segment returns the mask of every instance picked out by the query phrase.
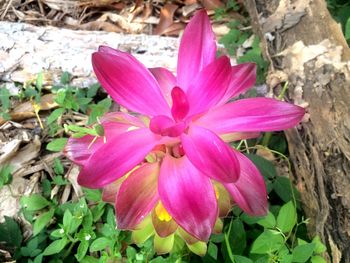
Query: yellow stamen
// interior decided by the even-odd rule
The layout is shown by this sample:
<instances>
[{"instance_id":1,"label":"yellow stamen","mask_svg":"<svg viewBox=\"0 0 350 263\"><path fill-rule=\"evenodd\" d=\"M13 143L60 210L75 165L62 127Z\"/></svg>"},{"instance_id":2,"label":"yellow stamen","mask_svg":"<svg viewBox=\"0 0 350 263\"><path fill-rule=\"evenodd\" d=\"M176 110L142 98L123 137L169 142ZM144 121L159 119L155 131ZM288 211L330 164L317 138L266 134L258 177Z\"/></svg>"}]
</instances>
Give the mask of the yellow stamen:
<instances>
[{"instance_id":1,"label":"yellow stamen","mask_svg":"<svg viewBox=\"0 0 350 263\"><path fill-rule=\"evenodd\" d=\"M216 199L218 200L220 196L220 194L217 186L215 185L214 184L214 188Z\"/></svg>"},{"instance_id":2,"label":"yellow stamen","mask_svg":"<svg viewBox=\"0 0 350 263\"><path fill-rule=\"evenodd\" d=\"M155 212L159 220L162 221L169 222L172 218L166 210L160 201L159 202L156 207L155 210Z\"/></svg>"}]
</instances>

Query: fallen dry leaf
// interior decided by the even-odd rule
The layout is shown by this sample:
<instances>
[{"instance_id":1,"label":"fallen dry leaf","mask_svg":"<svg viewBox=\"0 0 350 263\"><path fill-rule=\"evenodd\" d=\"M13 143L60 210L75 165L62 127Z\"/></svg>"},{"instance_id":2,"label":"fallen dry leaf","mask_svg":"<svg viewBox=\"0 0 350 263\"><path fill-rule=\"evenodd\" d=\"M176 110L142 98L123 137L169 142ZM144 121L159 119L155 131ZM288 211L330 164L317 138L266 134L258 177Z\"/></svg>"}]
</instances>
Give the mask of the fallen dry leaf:
<instances>
[{"instance_id":1,"label":"fallen dry leaf","mask_svg":"<svg viewBox=\"0 0 350 263\"><path fill-rule=\"evenodd\" d=\"M160 35L164 33L170 26L174 24L174 14L177 9L178 9L178 5L171 4L167 4L161 9L160 14L160 19L158 24L153 33L157 35Z\"/></svg>"},{"instance_id":2,"label":"fallen dry leaf","mask_svg":"<svg viewBox=\"0 0 350 263\"><path fill-rule=\"evenodd\" d=\"M210 10L215 10L215 9L224 7L225 5L222 1L218 0L201 0L201 2L205 8L205 9Z\"/></svg>"},{"instance_id":3,"label":"fallen dry leaf","mask_svg":"<svg viewBox=\"0 0 350 263\"><path fill-rule=\"evenodd\" d=\"M23 103L22 103L17 106L10 112L10 116L12 121L21 121L30 118L35 117L34 107L32 102L31 101L27 101ZM50 93L50 94L43 95L39 104L40 108L40 110L49 110L58 107L58 105L54 100L54 94ZM0 119L0 125L4 124L7 121L1 118Z\"/></svg>"}]
</instances>

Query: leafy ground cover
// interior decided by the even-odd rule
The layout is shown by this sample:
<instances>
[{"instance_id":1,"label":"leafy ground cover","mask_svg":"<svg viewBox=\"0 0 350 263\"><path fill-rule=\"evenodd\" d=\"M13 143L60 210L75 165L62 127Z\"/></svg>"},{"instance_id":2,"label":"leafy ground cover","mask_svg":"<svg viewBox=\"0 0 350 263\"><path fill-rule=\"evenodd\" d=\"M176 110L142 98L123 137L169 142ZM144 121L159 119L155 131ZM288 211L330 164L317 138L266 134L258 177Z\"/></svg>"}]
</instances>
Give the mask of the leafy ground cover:
<instances>
[{"instance_id":1,"label":"leafy ground cover","mask_svg":"<svg viewBox=\"0 0 350 263\"><path fill-rule=\"evenodd\" d=\"M267 216L253 218L244 213L236 206L224 221L222 233L212 235L206 247L188 247L180 239L175 241L175 248L171 254L163 255L156 255L151 240L147 240L140 246L133 245L133 238L129 232L116 229L114 207L102 201L100 190L82 189L76 182L78 168L68 161L61 152L69 136L82 136L86 134L101 136L99 117L111 110L124 110L110 100L97 83L83 89L70 85L72 76L66 72L62 74L60 83L48 86L43 73L39 73L36 79L23 85L17 84L19 91L15 96L5 85L0 90L0 137L3 142L0 163L0 191L17 192L17 176L22 178L30 189L22 196L14 196L19 204L19 209L14 217L4 216L0 228L0 261L38 262L234 262L238 263L265 262L304 262L319 263L326 262L322 254L327 250L318 237L308 237L306 229L308 219L304 218L297 191L290 180L292 168L288 159L287 143L282 133L266 134L255 140L244 140L231 145L246 154L256 165L264 176L269 194L269 212ZM251 32L248 20L241 19L228 23L229 32L219 41L239 63L249 61L257 62L258 68L258 84L264 84L267 64L263 59L259 45L259 39ZM349 40L349 18L340 11L347 8L349 4L338 1L328 1L330 10L342 24L345 35ZM242 8L235 1L228 1L227 5L215 10L215 19L225 19L226 13ZM27 154L35 140L41 141L36 154L21 160L15 160L13 156ZM281 92L275 96L282 100L289 83L281 83ZM15 140L19 140L18 146L11 148L8 143ZM204 252L203 258L192 252ZM245 96L256 96L255 91Z\"/></svg>"}]
</instances>

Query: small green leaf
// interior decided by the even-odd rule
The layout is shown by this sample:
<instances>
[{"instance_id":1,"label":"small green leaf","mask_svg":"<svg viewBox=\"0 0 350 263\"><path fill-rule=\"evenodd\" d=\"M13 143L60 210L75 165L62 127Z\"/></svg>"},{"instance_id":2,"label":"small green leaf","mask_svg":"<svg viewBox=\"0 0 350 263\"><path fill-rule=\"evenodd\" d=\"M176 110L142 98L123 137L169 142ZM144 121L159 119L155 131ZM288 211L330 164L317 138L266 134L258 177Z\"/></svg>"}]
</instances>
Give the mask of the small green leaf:
<instances>
[{"instance_id":1,"label":"small green leaf","mask_svg":"<svg viewBox=\"0 0 350 263\"><path fill-rule=\"evenodd\" d=\"M68 72L63 72L60 79L61 84L69 84L71 76L70 75Z\"/></svg>"},{"instance_id":2,"label":"small green leaf","mask_svg":"<svg viewBox=\"0 0 350 263\"><path fill-rule=\"evenodd\" d=\"M320 254L326 251L326 247L322 242L319 236L315 236L312 241L313 244L315 244L315 247L314 251L316 254Z\"/></svg>"},{"instance_id":3,"label":"small green leaf","mask_svg":"<svg viewBox=\"0 0 350 263\"><path fill-rule=\"evenodd\" d=\"M97 92L100 88L100 85L97 83L92 85L88 88L87 93L87 97L91 98L96 96Z\"/></svg>"},{"instance_id":4,"label":"small green leaf","mask_svg":"<svg viewBox=\"0 0 350 263\"><path fill-rule=\"evenodd\" d=\"M246 257L238 255L234 255L234 259L235 263L252 263L254 262L250 259Z\"/></svg>"},{"instance_id":5,"label":"small green leaf","mask_svg":"<svg viewBox=\"0 0 350 263\"><path fill-rule=\"evenodd\" d=\"M47 125L49 125L58 119L65 111L65 109L63 108L60 108L56 109L48 116L47 121Z\"/></svg>"},{"instance_id":6,"label":"small green leaf","mask_svg":"<svg viewBox=\"0 0 350 263\"><path fill-rule=\"evenodd\" d=\"M277 173L275 167L271 162L260 156L253 154L247 154L246 156L257 166L259 170L265 178L269 178L271 179L276 177L277 175Z\"/></svg>"},{"instance_id":7,"label":"small green leaf","mask_svg":"<svg viewBox=\"0 0 350 263\"><path fill-rule=\"evenodd\" d=\"M284 239L282 235L279 233L275 231L270 230L266 230L261 234L260 234L254 242L252 246L251 253L258 254L266 254L271 253L278 250L284 243Z\"/></svg>"},{"instance_id":8,"label":"small green leaf","mask_svg":"<svg viewBox=\"0 0 350 263\"><path fill-rule=\"evenodd\" d=\"M238 217L231 222L230 233L228 233L231 247L233 253L236 254L242 254L246 246L246 234L243 223L242 222Z\"/></svg>"},{"instance_id":9,"label":"small green leaf","mask_svg":"<svg viewBox=\"0 0 350 263\"><path fill-rule=\"evenodd\" d=\"M348 40L350 40L350 16L347 20L345 27L345 38Z\"/></svg>"},{"instance_id":10,"label":"small green leaf","mask_svg":"<svg viewBox=\"0 0 350 263\"><path fill-rule=\"evenodd\" d=\"M21 205L27 209L25 210L32 211L36 211L42 209L46 207L51 203L39 194L33 194L29 196L23 196L20 201Z\"/></svg>"},{"instance_id":11,"label":"small green leaf","mask_svg":"<svg viewBox=\"0 0 350 263\"><path fill-rule=\"evenodd\" d=\"M291 189L291 185L290 181L287 177L277 176L275 181L273 183L273 188L274 190L277 194L284 202L288 202L292 200L293 200L293 194ZM295 193L296 195L296 190Z\"/></svg>"},{"instance_id":12,"label":"small green leaf","mask_svg":"<svg viewBox=\"0 0 350 263\"><path fill-rule=\"evenodd\" d=\"M274 216L270 211L266 216L260 219L260 220L256 223L266 228L274 228L276 224L276 220Z\"/></svg>"},{"instance_id":13,"label":"small green leaf","mask_svg":"<svg viewBox=\"0 0 350 263\"><path fill-rule=\"evenodd\" d=\"M68 138L57 138L59 139L54 139L54 140L47 144L46 149L50 151L58 152L63 150L68 140Z\"/></svg>"},{"instance_id":14,"label":"small green leaf","mask_svg":"<svg viewBox=\"0 0 350 263\"><path fill-rule=\"evenodd\" d=\"M101 237L93 241L91 245L89 250L90 252L94 252L104 250L110 245L111 241L110 239L103 237Z\"/></svg>"},{"instance_id":15,"label":"small green leaf","mask_svg":"<svg viewBox=\"0 0 350 263\"><path fill-rule=\"evenodd\" d=\"M2 110L8 110L10 107L10 94L9 90L5 87L1 87L0 90L0 100L2 108Z\"/></svg>"},{"instance_id":16,"label":"small green leaf","mask_svg":"<svg viewBox=\"0 0 350 263\"><path fill-rule=\"evenodd\" d=\"M59 175L63 175L64 172L64 168L60 160L61 159L55 158L54 161L53 167L56 174Z\"/></svg>"},{"instance_id":17,"label":"small green leaf","mask_svg":"<svg viewBox=\"0 0 350 263\"><path fill-rule=\"evenodd\" d=\"M41 71L37 76L36 81L35 87L36 85L36 87L39 91L40 92L41 92L43 85L43 74Z\"/></svg>"},{"instance_id":18,"label":"small green leaf","mask_svg":"<svg viewBox=\"0 0 350 263\"><path fill-rule=\"evenodd\" d=\"M85 196L87 200L91 201L98 202L102 200L102 194L101 190L95 189L93 189L83 188L83 191Z\"/></svg>"},{"instance_id":19,"label":"small green leaf","mask_svg":"<svg viewBox=\"0 0 350 263\"><path fill-rule=\"evenodd\" d=\"M50 245L46 247L43 253L44 257L45 256L56 254L63 250L63 248L67 245L68 241L66 237L62 237L64 238L53 241Z\"/></svg>"},{"instance_id":20,"label":"small green leaf","mask_svg":"<svg viewBox=\"0 0 350 263\"><path fill-rule=\"evenodd\" d=\"M296 209L295 208L292 202L293 201L291 201L286 204L282 206L277 217L277 226L282 232L286 233L291 231L296 223L297 219Z\"/></svg>"},{"instance_id":21,"label":"small green leaf","mask_svg":"<svg viewBox=\"0 0 350 263\"><path fill-rule=\"evenodd\" d=\"M314 255L316 256L312 256L311 259L311 263L325 263L327 262L324 258L319 255Z\"/></svg>"},{"instance_id":22,"label":"small green leaf","mask_svg":"<svg viewBox=\"0 0 350 263\"><path fill-rule=\"evenodd\" d=\"M52 218L54 214L54 209L50 209L50 210L46 212L41 214L41 215L37 217L36 221L34 222L33 229L33 236L37 235L50 221Z\"/></svg>"},{"instance_id":23,"label":"small green leaf","mask_svg":"<svg viewBox=\"0 0 350 263\"><path fill-rule=\"evenodd\" d=\"M57 229L51 232L50 236L58 238L62 238L65 234L65 232L63 228L59 228L61 229Z\"/></svg>"},{"instance_id":24,"label":"small green leaf","mask_svg":"<svg viewBox=\"0 0 350 263\"><path fill-rule=\"evenodd\" d=\"M216 260L218 255L218 250L217 245L211 242L209 242L208 251L207 250L208 255L209 255L214 259Z\"/></svg>"},{"instance_id":25,"label":"small green leaf","mask_svg":"<svg viewBox=\"0 0 350 263\"><path fill-rule=\"evenodd\" d=\"M4 242L6 246L13 247L20 247L22 240L22 234L19 226L17 222L13 219L9 217L5 216L5 220L4 222L0 224L0 243Z\"/></svg>"},{"instance_id":26,"label":"small green leaf","mask_svg":"<svg viewBox=\"0 0 350 263\"><path fill-rule=\"evenodd\" d=\"M89 248L89 242L85 240L83 241L81 241L79 245L77 250L77 254L75 254L76 259L80 262L85 256Z\"/></svg>"},{"instance_id":27,"label":"small green leaf","mask_svg":"<svg viewBox=\"0 0 350 263\"><path fill-rule=\"evenodd\" d=\"M314 251L315 245L316 244L308 243L310 244L299 245L294 248L292 252L293 260L292 260L293 262L302 263L306 262L312 255Z\"/></svg>"}]
</instances>

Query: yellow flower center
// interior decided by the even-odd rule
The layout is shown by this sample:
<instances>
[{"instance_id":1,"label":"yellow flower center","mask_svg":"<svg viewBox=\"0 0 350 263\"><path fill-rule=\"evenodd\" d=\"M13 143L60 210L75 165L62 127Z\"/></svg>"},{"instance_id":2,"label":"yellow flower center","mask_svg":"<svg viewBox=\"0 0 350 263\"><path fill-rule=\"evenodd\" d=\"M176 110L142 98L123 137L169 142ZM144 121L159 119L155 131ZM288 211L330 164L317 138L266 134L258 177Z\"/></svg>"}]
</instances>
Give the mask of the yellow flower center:
<instances>
[{"instance_id":1,"label":"yellow flower center","mask_svg":"<svg viewBox=\"0 0 350 263\"><path fill-rule=\"evenodd\" d=\"M215 185L214 184L214 188L216 199L218 200L220 196L220 194L217 186Z\"/></svg>"},{"instance_id":2,"label":"yellow flower center","mask_svg":"<svg viewBox=\"0 0 350 263\"><path fill-rule=\"evenodd\" d=\"M166 210L160 201L159 201L155 209L155 212L159 220L162 221L169 222L172 218Z\"/></svg>"}]
</instances>

